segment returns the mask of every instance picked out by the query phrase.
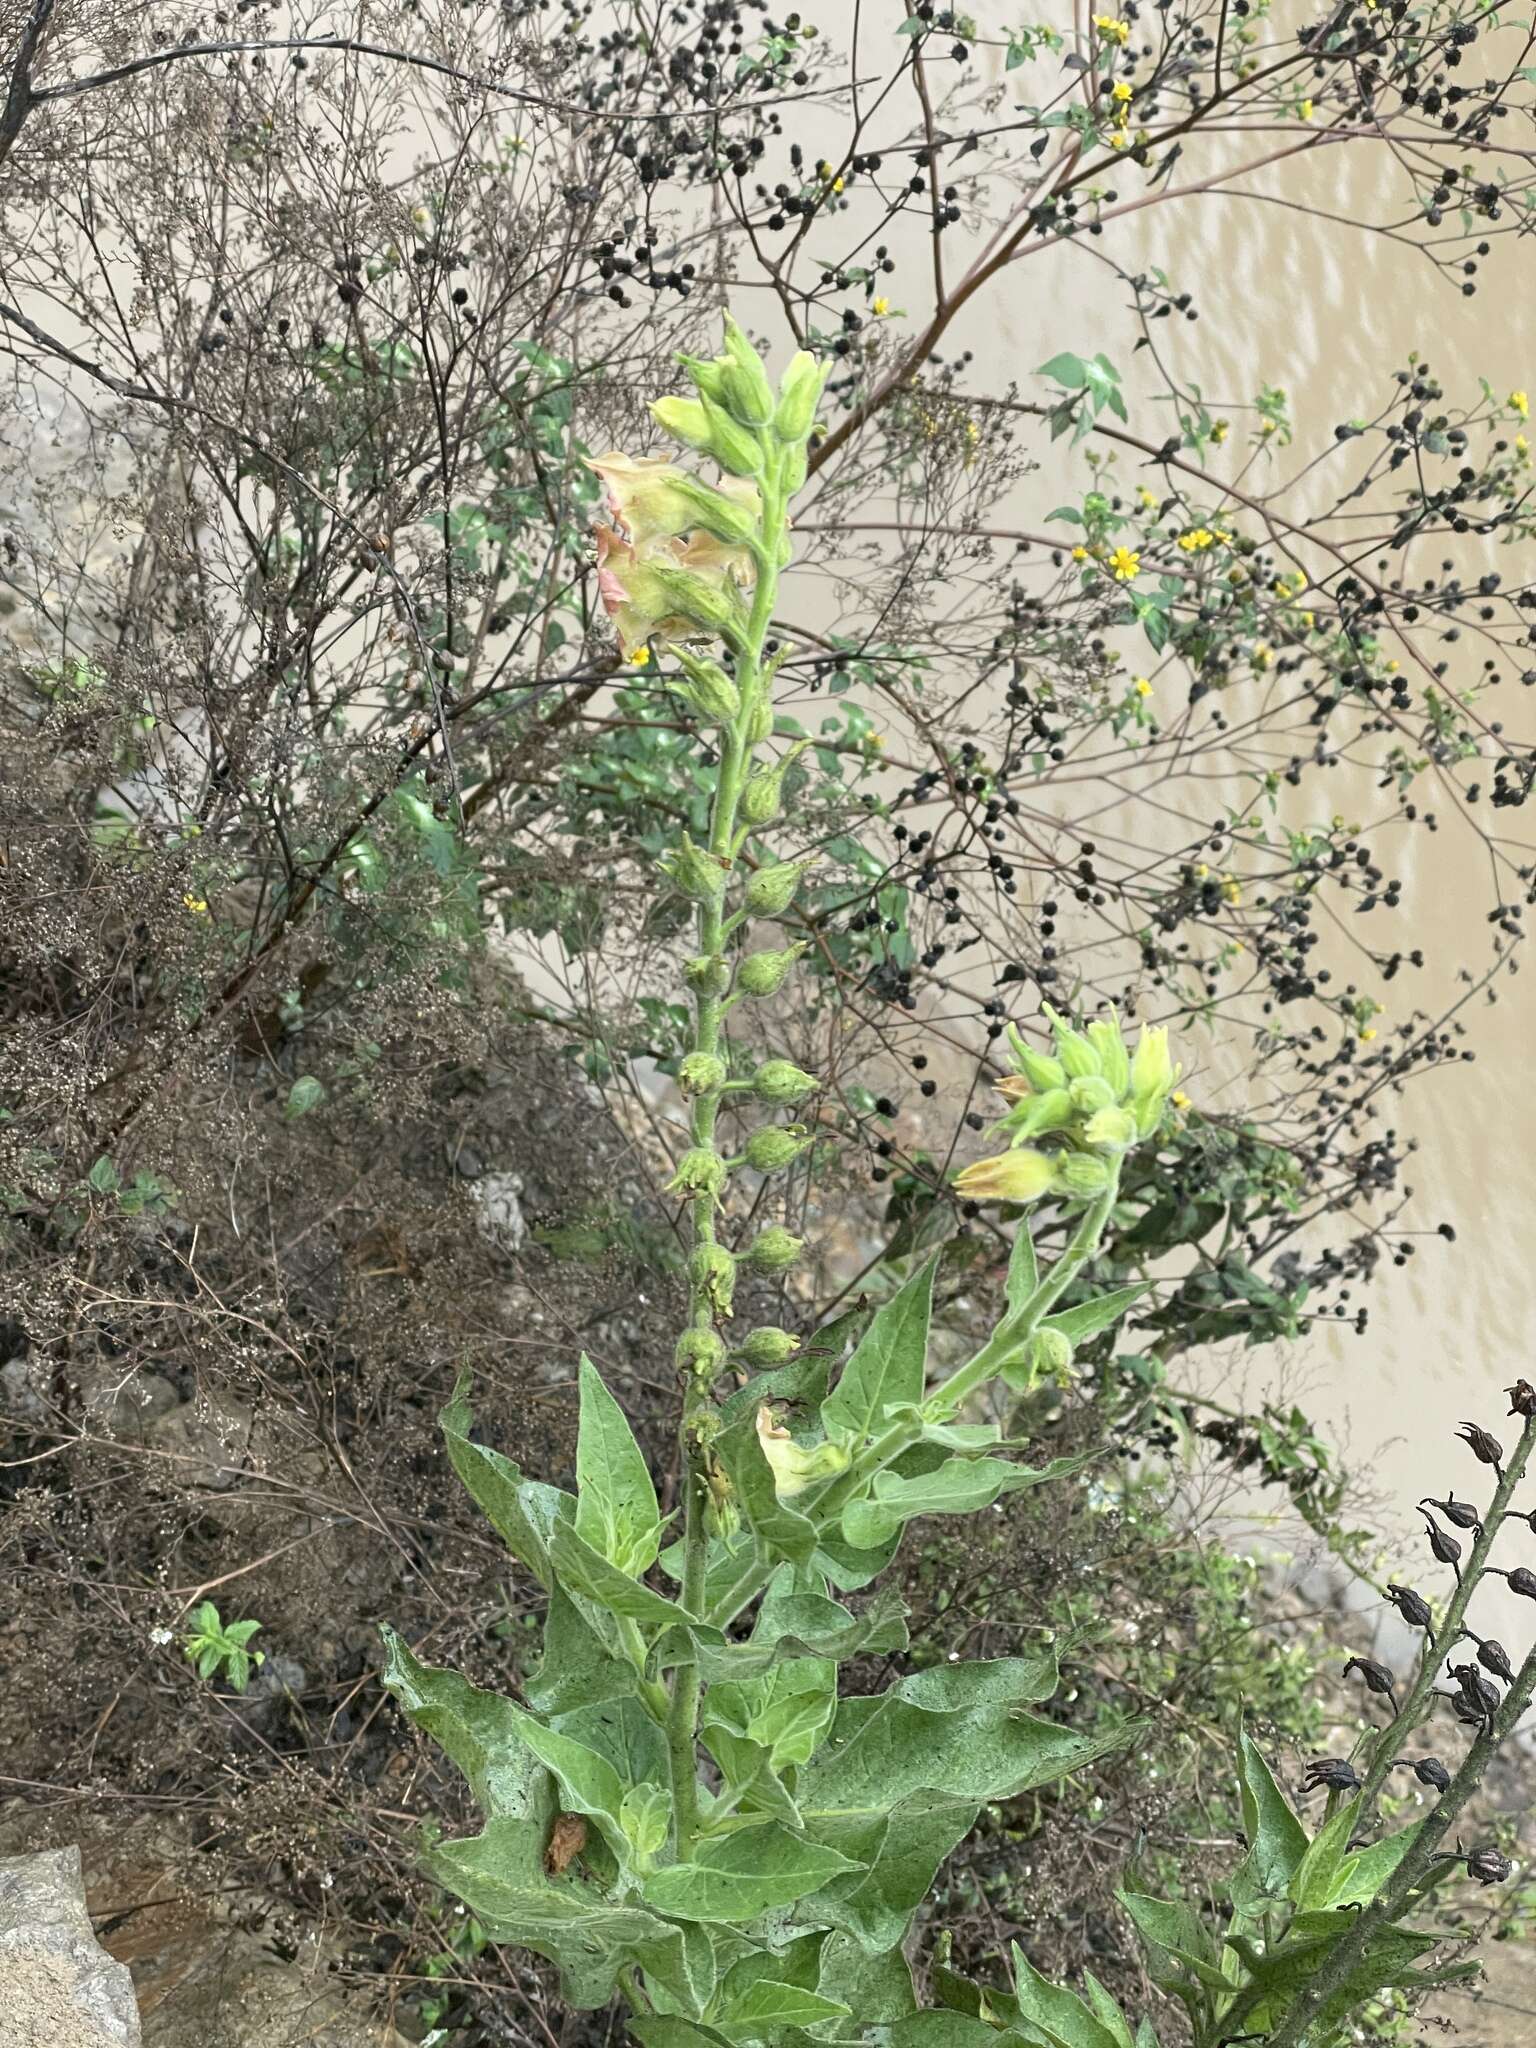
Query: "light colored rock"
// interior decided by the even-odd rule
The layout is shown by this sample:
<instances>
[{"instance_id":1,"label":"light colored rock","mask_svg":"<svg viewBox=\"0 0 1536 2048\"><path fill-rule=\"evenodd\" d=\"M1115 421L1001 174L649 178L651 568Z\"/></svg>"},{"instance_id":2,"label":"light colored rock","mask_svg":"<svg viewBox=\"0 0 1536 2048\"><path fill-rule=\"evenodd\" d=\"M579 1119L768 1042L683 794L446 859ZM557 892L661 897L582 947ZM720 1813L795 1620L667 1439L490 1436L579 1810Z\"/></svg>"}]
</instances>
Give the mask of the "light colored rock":
<instances>
[{"instance_id":1,"label":"light colored rock","mask_svg":"<svg viewBox=\"0 0 1536 2048\"><path fill-rule=\"evenodd\" d=\"M527 1226L521 1204L523 1181L519 1174L508 1172L496 1172L483 1175L471 1183L471 1196L476 1206L478 1226L485 1237L503 1251L513 1253L521 1249L527 1238Z\"/></svg>"},{"instance_id":2,"label":"light colored rock","mask_svg":"<svg viewBox=\"0 0 1536 2048\"><path fill-rule=\"evenodd\" d=\"M147 1369L97 1373L84 1392L84 1409L91 1423L118 1437L143 1437L153 1424L177 1406L180 1399L174 1386L161 1375Z\"/></svg>"},{"instance_id":3,"label":"light colored rock","mask_svg":"<svg viewBox=\"0 0 1536 2048\"><path fill-rule=\"evenodd\" d=\"M97 1946L87 1911L78 1848L72 1847L0 1859L0 2027L7 2048L141 2048L140 2024L129 1971Z\"/></svg>"},{"instance_id":4,"label":"light colored rock","mask_svg":"<svg viewBox=\"0 0 1536 2048\"><path fill-rule=\"evenodd\" d=\"M176 1484L220 1492L236 1487L247 1464L254 1424L253 1412L229 1398L212 1401L201 1397L165 1413L145 1431L146 1441L169 1460L168 1472Z\"/></svg>"},{"instance_id":5,"label":"light colored rock","mask_svg":"<svg viewBox=\"0 0 1536 2048\"><path fill-rule=\"evenodd\" d=\"M26 1356L15 1356L0 1367L0 1413L20 1423L29 1425L44 1422L48 1409L33 1361Z\"/></svg>"}]
</instances>

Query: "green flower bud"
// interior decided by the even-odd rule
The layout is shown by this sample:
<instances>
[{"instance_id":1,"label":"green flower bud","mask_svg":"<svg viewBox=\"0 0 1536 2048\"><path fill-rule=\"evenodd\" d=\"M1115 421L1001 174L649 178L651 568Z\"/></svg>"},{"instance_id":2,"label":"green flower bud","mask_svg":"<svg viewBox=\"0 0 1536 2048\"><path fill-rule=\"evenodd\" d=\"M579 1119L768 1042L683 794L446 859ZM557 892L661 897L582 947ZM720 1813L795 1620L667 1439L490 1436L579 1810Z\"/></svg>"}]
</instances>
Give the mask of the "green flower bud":
<instances>
[{"instance_id":1,"label":"green flower bud","mask_svg":"<svg viewBox=\"0 0 1536 2048\"><path fill-rule=\"evenodd\" d=\"M792 747L780 761L771 766L758 769L749 779L742 791L739 804L739 813L744 823L755 829L761 828L777 815L781 806L783 780L789 768L810 743L804 740Z\"/></svg>"},{"instance_id":2,"label":"green flower bud","mask_svg":"<svg viewBox=\"0 0 1536 2048\"><path fill-rule=\"evenodd\" d=\"M784 1364L800 1351L800 1340L778 1326L760 1326L749 1332L737 1349L736 1355L753 1370L768 1370Z\"/></svg>"},{"instance_id":3,"label":"green flower bud","mask_svg":"<svg viewBox=\"0 0 1536 2048\"><path fill-rule=\"evenodd\" d=\"M791 360L780 381L780 395L773 422L776 436L786 443L803 443L810 433L829 365L824 365L806 351L799 351Z\"/></svg>"},{"instance_id":4,"label":"green flower bud","mask_svg":"<svg viewBox=\"0 0 1536 2048\"><path fill-rule=\"evenodd\" d=\"M737 1263L733 1255L723 1247L715 1244L700 1244L690 1253L688 1265L689 1280L693 1287L705 1295L717 1317L727 1318L731 1315L736 1279Z\"/></svg>"},{"instance_id":5,"label":"green flower bud","mask_svg":"<svg viewBox=\"0 0 1536 2048\"><path fill-rule=\"evenodd\" d=\"M683 1154L673 1175L666 1185L665 1192L683 1195L709 1194L716 1197L725 1185L727 1171L723 1159L709 1147L692 1147Z\"/></svg>"},{"instance_id":6,"label":"green flower bud","mask_svg":"<svg viewBox=\"0 0 1536 2048\"><path fill-rule=\"evenodd\" d=\"M774 1225L761 1232L749 1248L746 1257L756 1270L763 1273L773 1273L785 1271L797 1261L803 1248L803 1240L782 1227Z\"/></svg>"},{"instance_id":7,"label":"green flower bud","mask_svg":"<svg viewBox=\"0 0 1536 2048\"><path fill-rule=\"evenodd\" d=\"M717 1056L700 1051L695 1051L685 1056L678 1066L678 1080L680 1091L687 1098L714 1093L723 1086L728 1077L725 1063Z\"/></svg>"},{"instance_id":8,"label":"green flower bud","mask_svg":"<svg viewBox=\"0 0 1536 2048\"><path fill-rule=\"evenodd\" d=\"M1074 1108L1081 1114L1088 1115L1113 1106L1118 1098L1107 1079L1096 1074L1072 1079L1068 1091Z\"/></svg>"},{"instance_id":9,"label":"green flower bud","mask_svg":"<svg viewBox=\"0 0 1536 2048\"><path fill-rule=\"evenodd\" d=\"M709 422L703 407L698 401L675 396L669 396L652 402L650 409L653 416L666 432L675 439L696 450L707 450L709 445Z\"/></svg>"},{"instance_id":10,"label":"green flower bud","mask_svg":"<svg viewBox=\"0 0 1536 2048\"><path fill-rule=\"evenodd\" d=\"M1008 1027L1008 1038L1013 1061L1018 1072L1026 1078L1033 1089L1040 1093L1065 1088L1067 1080L1066 1071L1061 1062L1031 1048L1023 1039L1011 1022Z\"/></svg>"},{"instance_id":11,"label":"green flower bud","mask_svg":"<svg viewBox=\"0 0 1536 2048\"><path fill-rule=\"evenodd\" d=\"M725 1365L725 1347L721 1338L713 1329L692 1328L683 1332L675 1346L674 1361L679 1372L690 1374L702 1382L713 1382Z\"/></svg>"},{"instance_id":12,"label":"green flower bud","mask_svg":"<svg viewBox=\"0 0 1536 2048\"><path fill-rule=\"evenodd\" d=\"M1136 1116L1139 1134L1145 1138L1155 1131L1161 1121L1167 1098L1181 1070L1174 1066L1169 1053L1167 1027L1144 1027L1131 1064L1130 1086L1132 1106Z\"/></svg>"},{"instance_id":13,"label":"green flower bud","mask_svg":"<svg viewBox=\"0 0 1536 2048\"><path fill-rule=\"evenodd\" d=\"M717 901L724 887L725 869L718 858L695 845L688 833L684 830L678 847L661 855L658 865L676 889L691 901L709 903Z\"/></svg>"},{"instance_id":14,"label":"green flower bud","mask_svg":"<svg viewBox=\"0 0 1536 2048\"><path fill-rule=\"evenodd\" d=\"M734 641L745 623L744 614L733 584L728 579L717 584L688 569L649 560L645 566L650 581L672 609L684 620L703 628L708 632Z\"/></svg>"},{"instance_id":15,"label":"green flower bud","mask_svg":"<svg viewBox=\"0 0 1536 2048\"><path fill-rule=\"evenodd\" d=\"M772 735L774 724L774 714L771 702L766 691L752 707L747 728L747 741L754 746L761 744Z\"/></svg>"},{"instance_id":16,"label":"green flower bud","mask_svg":"<svg viewBox=\"0 0 1536 2048\"><path fill-rule=\"evenodd\" d=\"M687 680L672 685L701 717L717 725L728 725L740 715L740 699L736 686L717 663L692 654L680 647L672 650Z\"/></svg>"},{"instance_id":17,"label":"green flower bud","mask_svg":"<svg viewBox=\"0 0 1536 2048\"><path fill-rule=\"evenodd\" d=\"M816 1078L784 1058L766 1060L758 1068L753 1078L753 1090L761 1101L776 1105L793 1104L816 1090L819 1084Z\"/></svg>"},{"instance_id":18,"label":"green flower bud","mask_svg":"<svg viewBox=\"0 0 1536 2048\"><path fill-rule=\"evenodd\" d=\"M1109 1154L1123 1153L1136 1142L1138 1131L1135 1116L1125 1108L1116 1106L1099 1110L1088 1120L1083 1133L1085 1142L1096 1150Z\"/></svg>"},{"instance_id":19,"label":"green flower bud","mask_svg":"<svg viewBox=\"0 0 1536 2048\"><path fill-rule=\"evenodd\" d=\"M1129 1086L1130 1065L1117 1016L1093 1019L1086 1027L1086 1033L1098 1056L1102 1073L1112 1090L1116 1102L1123 1098Z\"/></svg>"},{"instance_id":20,"label":"green flower bud","mask_svg":"<svg viewBox=\"0 0 1536 2048\"><path fill-rule=\"evenodd\" d=\"M718 358L707 361L679 353L677 360L690 377L703 400L710 400L718 404L724 404L724 365Z\"/></svg>"},{"instance_id":21,"label":"green flower bud","mask_svg":"<svg viewBox=\"0 0 1536 2048\"><path fill-rule=\"evenodd\" d=\"M692 526L738 548L755 542L759 537L761 502L756 492L734 495L716 488L685 472L680 472L675 488L691 515Z\"/></svg>"},{"instance_id":22,"label":"green flower bud","mask_svg":"<svg viewBox=\"0 0 1536 2048\"><path fill-rule=\"evenodd\" d=\"M731 316L726 314L724 324L725 355L720 360L722 388L725 402L738 420L751 427L765 426L774 416L774 395L759 353Z\"/></svg>"},{"instance_id":23,"label":"green flower bud","mask_svg":"<svg viewBox=\"0 0 1536 2048\"><path fill-rule=\"evenodd\" d=\"M956 1192L966 1199L978 1201L1000 1201L1023 1204L1036 1200L1053 1186L1054 1162L1050 1156L1026 1147L1016 1147L998 1156L978 1161L960 1171L953 1180Z\"/></svg>"},{"instance_id":24,"label":"green flower bud","mask_svg":"<svg viewBox=\"0 0 1536 2048\"><path fill-rule=\"evenodd\" d=\"M780 1170L788 1166L808 1148L812 1141L802 1125L784 1127L763 1127L750 1134L744 1150L745 1161L756 1171L766 1173Z\"/></svg>"},{"instance_id":25,"label":"green flower bud","mask_svg":"<svg viewBox=\"0 0 1536 2048\"><path fill-rule=\"evenodd\" d=\"M1026 1094L1001 1121L997 1129L1007 1132L1015 1143L1067 1127L1073 1122L1078 1112L1071 1093L1065 1088L1053 1088L1042 1094Z\"/></svg>"},{"instance_id":26,"label":"green flower bud","mask_svg":"<svg viewBox=\"0 0 1536 2048\"><path fill-rule=\"evenodd\" d=\"M706 994L722 994L729 985L730 971L728 964L720 954L694 956L686 962L683 969L684 978L691 988Z\"/></svg>"},{"instance_id":27,"label":"green flower bud","mask_svg":"<svg viewBox=\"0 0 1536 2048\"><path fill-rule=\"evenodd\" d=\"M751 479L761 473L764 458L761 443L748 427L737 422L725 401L718 403L705 396L701 403L709 424L710 436L708 451L723 470L732 475Z\"/></svg>"},{"instance_id":28,"label":"green flower bud","mask_svg":"<svg viewBox=\"0 0 1536 2048\"><path fill-rule=\"evenodd\" d=\"M736 988L749 997L766 997L777 993L792 966L806 949L804 943L798 942L790 947L779 951L767 950L755 952L742 958L736 969Z\"/></svg>"},{"instance_id":29,"label":"green flower bud","mask_svg":"<svg viewBox=\"0 0 1536 2048\"><path fill-rule=\"evenodd\" d=\"M787 909L795 894L801 876L807 869L809 863L781 863L756 870L748 879L744 889L744 901L747 911L754 916L777 916Z\"/></svg>"},{"instance_id":30,"label":"green flower bud","mask_svg":"<svg viewBox=\"0 0 1536 2048\"><path fill-rule=\"evenodd\" d=\"M1031 1392L1042 1379L1063 1385L1067 1383L1074 1356L1073 1346L1061 1331L1044 1329L1035 1333L1020 1350L1005 1360L1000 1370L1001 1377L1012 1390L1022 1394Z\"/></svg>"},{"instance_id":31,"label":"green flower bud","mask_svg":"<svg viewBox=\"0 0 1536 2048\"><path fill-rule=\"evenodd\" d=\"M1046 1004L1045 1013L1051 1022L1059 1059L1069 1079L1099 1076L1101 1071L1098 1054L1090 1041L1075 1030L1067 1021Z\"/></svg>"},{"instance_id":32,"label":"green flower bud","mask_svg":"<svg viewBox=\"0 0 1536 2048\"><path fill-rule=\"evenodd\" d=\"M1110 1183L1111 1168L1105 1160L1085 1154L1065 1154L1056 1159L1051 1184L1053 1192L1075 1199L1090 1199L1104 1192Z\"/></svg>"},{"instance_id":33,"label":"green flower bud","mask_svg":"<svg viewBox=\"0 0 1536 2048\"><path fill-rule=\"evenodd\" d=\"M808 458L806 445L802 444L792 447L786 452L782 473L782 481L787 496L792 496L802 488L808 475Z\"/></svg>"}]
</instances>

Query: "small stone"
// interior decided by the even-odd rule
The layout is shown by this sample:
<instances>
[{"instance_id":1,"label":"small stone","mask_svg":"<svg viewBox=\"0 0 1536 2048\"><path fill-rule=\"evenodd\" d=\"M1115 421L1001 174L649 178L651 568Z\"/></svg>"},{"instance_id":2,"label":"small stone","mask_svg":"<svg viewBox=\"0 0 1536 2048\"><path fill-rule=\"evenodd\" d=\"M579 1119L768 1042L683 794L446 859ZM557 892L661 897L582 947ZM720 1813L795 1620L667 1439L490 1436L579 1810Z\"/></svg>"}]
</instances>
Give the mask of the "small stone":
<instances>
[{"instance_id":1,"label":"small stone","mask_svg":"<svg viewBox=\"0 0 1536 2048\"><path fill-rule=\"evenodd\" d=\"M83 1392L85 1413L93 1425L116 1437L143 1437L152 1424L178 1406L179 1393L167 1379L151 1370L130 1370L126 1372L116 1370L95 1375Z\"/></svg>"},{"instance_id":2,"label":"small stone","mask_svg":"<svg viewBox=\"0 0 1536 2048\"><path fill-rule=\"evenodd\" d=\"M233 1400L199 1400L180 1405L155 1421L145 1433L146 1441L166 1458L168 1476L178 1485L220 1492L235 1488L246 1465L254 1422L252 1412Z\"/></svg>"},{"instance_id":3,"label":"small stone","mask_svg":"<svg viewBox=\"0 0 1536 2048\"><path fill-rule=\"evenodd\" d=\"M521 1249L527 1238L527 1226L521 1203L523 1184L521 1176L510 1172L498 1172L484 1175L474 1182L472 1192L477 1211L477 1222L482 1235L504 1252L514 1253Z\"/></svg>"}]
</instances>

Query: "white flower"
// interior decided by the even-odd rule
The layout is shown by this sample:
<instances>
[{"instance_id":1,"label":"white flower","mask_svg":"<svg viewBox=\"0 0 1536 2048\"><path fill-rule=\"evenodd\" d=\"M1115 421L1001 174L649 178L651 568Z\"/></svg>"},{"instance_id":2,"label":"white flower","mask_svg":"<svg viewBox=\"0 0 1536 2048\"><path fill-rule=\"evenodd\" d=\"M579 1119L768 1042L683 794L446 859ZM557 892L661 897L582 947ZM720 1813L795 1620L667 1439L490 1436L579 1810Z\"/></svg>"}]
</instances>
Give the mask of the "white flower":
<instances>
[{"instance_id":1,"label":"white flower","mask_svg":"<svg viewBox=\"0 0 1536 2048\"><path fill-rule=\"evenodd\" d=\"M161 1646L169 1644L173 1639L173 1632L170 1628L158 1627L150 1631L149 1640L152 1645Z\"/></svg>"}]
</instances>

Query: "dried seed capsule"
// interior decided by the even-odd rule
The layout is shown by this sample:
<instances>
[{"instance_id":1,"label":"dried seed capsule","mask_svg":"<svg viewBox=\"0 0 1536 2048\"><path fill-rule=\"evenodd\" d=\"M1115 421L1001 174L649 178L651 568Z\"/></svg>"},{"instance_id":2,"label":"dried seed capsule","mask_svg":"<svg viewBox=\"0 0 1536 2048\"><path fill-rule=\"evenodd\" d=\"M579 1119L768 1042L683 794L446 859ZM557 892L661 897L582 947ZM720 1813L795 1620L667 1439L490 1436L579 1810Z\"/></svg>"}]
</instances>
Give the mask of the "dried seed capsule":
<instances>
[{"instance_id":1,"label":"dried seed capsule","mask_svg":"<svg viewBox=\"0 0 1536 2048\"><path fill-rule=\"evenodd\" d=\"M1415 1590L1389 1583L1386 1593L1408 1626L1416 1628L1429 1629L1432 1624L1432 1612L1427 1602Z\"/></svg>"},{"instance_id":2,"label":"dried seed capsule","mask_svg":"<svg viewBox=\"0 0 1536 2048\"><path fill-rule=\"evenodd\" d=\"M1304 1790L1315 1790L1325 1786L1329 1791L1354 1791L1359 1789L1362 1783L1350 1761L1340 1758L1320 1758L1308 1763Z\"/></svg>"},{"instance_id":3,"label":"dried seed capsule","mask_svg":"<svg viewBox=\"0 0 1536 2048\"><path fill-rule=\"evenodd\" d=\"M1396 1710L1394 1676L1388 1668L1372 1659L1355 1656L1348 1659L1343 1674L1346 1678L1353 1672L1358 1671L1371 1694L1387 1696Z\"/></svg>"},{"instance_id":4,"label":"dried seed capsule","mask_svg":"<svg viewBox=\"0 0 1536 2048\"><path fill-rule=\"evenodd\" d=\"M1494 1847L1483 1847L1468 1856L1466 1865L1468 1874L1481 1884L1485 1886L1506 1882L1511 1875L1513 1867L1509 1859Z\"/></svg>"},{"instance_id":5,"label":"dried seed capsule","mask_svg":"<svg viewBox=\"0 0 1536 2048\"><path fill-rule=\"evenodd\" d=\"M1481 1512L1472 1503L1457 1501L1453 1494L1445 1500L1438 1500L1428 1496L1419 1506L1431 1505L1439 1509L1455 1527L1465 1530L1475 1529L1481 1522Z\"/></svg>"},{"instance_id":6,"label":"dried seed capsule","mask_svg":"<svg viewBox=\"0 0 1536 2048\"><path fill-rule=\"evenodd\" d=\"M1511 1401L1509 1413L1528 1419L1536 1418L1536 1387L1522 1377L1512 1386L1505 1390Z\"/></svg>"},{"instance_id":7,"label":"dried seed capsule","mask_svg":"<svg viewBox=\"0 0 1536 2048\"><path fill-rule=\"evenodd\" d=\"M1456 1540L1443 1532L1426 1512L1425 1517L1432 1553L1439 1562L1457 1567L1462 1554L1462 1547Z\"/></svg>"},{"instance_id":8,"label":"dried seed capsule","mask_svg":"<svg viewBox=\"0 0 1536 2048\"><path fill-rule=\"evenodd\" d=\"M1450 1667L1450 1675L1457 1680L1460 1694L1477 1713L1485 1717L1494 1713L1501 1702L1501 1695L1491 1681L1484 1677L1474 1664Z\"/></svg>"},{"instance_id":9,"label":"dried seed capsule","mask_svg":"<svg viewBox=\"0 0 1536 2048\"><path fill-rule=\"evenodd\" d=\"M1489 1567L1490 1571L1496 1572L1505 1577L1512 1591L1523 1598L1536 1599L1536 1573L1525 1567L1517 1567L1506 1572L1494 1567Z\"/></svg>"},{"instance_id":10,"label":"dried seed capsule","mask_svg":"<svg viewBox=\"0 0 1536 2048\"><path fill-rule=\"evenodd\" d=\"M1452 1782L1450 1773L1441 1761L1431 1755L1416 1760L1405 1758L1395 1760L1393 1768L1411 1768L1420 1782L1440 1792L1446 1791Z\"/></svg>"},{"instance_id":11,"label":"dried seed capsule","mask_svg":"<svg viewBox=\"0 0 1536 2048\"><path fill-rule=\"evenodd\" d=\"M1463 1421L1457 1433L1460 1439L1467 1444L1479 1462L1497 1469L1501 1466L1503 1455L1502 1446L1486 1431L1477 1425Z\"/></svg>"},{"instance_id":12,"label":"dried seed capsule","mask_svg":"<svg viewBox=\"0 0 1536 2048\"><path fill-rule=\"evenodd\" d=\"M1505 1649L1496 1639L1484 1639L1479 1642L1477 1654L1478 1662L1487 1670L1506 1684L1513 1684L1515 1675Z\"/></svg>"}]
</instances>

